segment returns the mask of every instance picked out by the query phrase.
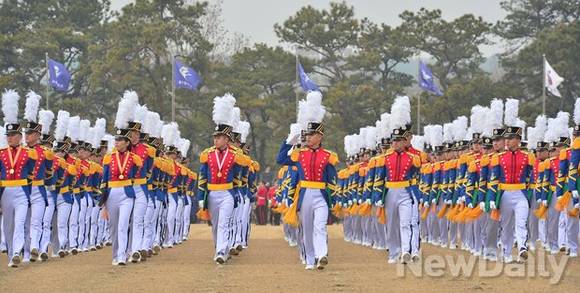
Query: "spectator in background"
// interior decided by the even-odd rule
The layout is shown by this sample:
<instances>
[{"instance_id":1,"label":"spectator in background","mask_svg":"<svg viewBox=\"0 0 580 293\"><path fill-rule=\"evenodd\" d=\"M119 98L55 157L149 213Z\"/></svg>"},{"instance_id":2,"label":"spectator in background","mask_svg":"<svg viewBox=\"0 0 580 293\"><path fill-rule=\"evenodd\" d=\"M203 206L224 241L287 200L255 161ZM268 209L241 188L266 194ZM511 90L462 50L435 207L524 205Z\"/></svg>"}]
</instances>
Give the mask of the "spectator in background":
<instances>
[{"instance_id":1,"label":"spectator in background","mask_svg":"<svg viewBox=\"0 0 580 293\"><path fill-rule=\"evenodd\" d=\"M269 221L270 225L274 225L276 226L280 225L280 219L281 215L279 213L275 213L270 210L270 209L275 207L276 205L275 200L276 202L276 197L275 199L277 187L274 183L269 189L267 195L268 204L269 210L268 208L269 214Z\"/></svg>"},{"instance_id":2,"label":"spectator in background","mask_svg":"<svg viewBox=\"0 0 580 293\"><path fill-rule=\"evenodd\" d=\"M260 225L266 225L267 217L267 200L269 188L269 184L268 182L265 186L263 182L261 182L257 190L256 208L255 213L256 211L257 224Z\"/></svg>"}]
</instances>

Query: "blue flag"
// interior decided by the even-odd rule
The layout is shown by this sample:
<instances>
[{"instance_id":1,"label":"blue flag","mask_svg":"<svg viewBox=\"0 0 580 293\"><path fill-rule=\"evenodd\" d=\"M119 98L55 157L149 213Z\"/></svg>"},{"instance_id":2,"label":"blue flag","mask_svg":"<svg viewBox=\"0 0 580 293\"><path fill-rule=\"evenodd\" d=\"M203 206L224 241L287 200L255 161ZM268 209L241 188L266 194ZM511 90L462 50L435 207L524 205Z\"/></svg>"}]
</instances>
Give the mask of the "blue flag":
<instances>
[{"instance_id":1,"label":"blue flag","mask_svg":"<svg viewBox=\"0 0 580 293\"><path fill-rule=\"evenodd\" d=\"M173 71L175 86L177 88L183 88L195 91L197 90L198 86L201 82L201 78L197 72L191 68L181 63L179 60L175 59L174 62L174 73Z\"/></svg>"},{"instance_id":2,"label":"blue flag","mask_svg":"<svg viewBox=\"0 0 580 293\"><path fill-rule=\"evenodd\" d=\"M69 87L70 79L71 81L71 76L64 64L55 61L49 58L48 63L49 83L53 88L54 90L61 91L67 91Z\"/></svg>"},{"instance_id":3,"label":"blue flag","mask_svg":"<svg viewBox=\"0 0 580 293\"><path fill-rule=\"evenodd\" d=\"M435 83L434 80L432 72L427 65L420 61L419 66L419 73L418 80L421 88L436 95L440 96L444 95L443 94L439 89Z\"/></svg>"},{"instance_id":4,"label":"blue flag","mask_svg":"<svg viewBox=\"0 0 580 293\"><path fill-rule=\"evenodd\" d=\"M298 62L297 66L297 70L299 78L300 84L303 90L307 92L310 91L320 91L320 90L317 84L309 78L307 74L305 73L303 68L300 62Z\"/></svg>"}]
</instances>

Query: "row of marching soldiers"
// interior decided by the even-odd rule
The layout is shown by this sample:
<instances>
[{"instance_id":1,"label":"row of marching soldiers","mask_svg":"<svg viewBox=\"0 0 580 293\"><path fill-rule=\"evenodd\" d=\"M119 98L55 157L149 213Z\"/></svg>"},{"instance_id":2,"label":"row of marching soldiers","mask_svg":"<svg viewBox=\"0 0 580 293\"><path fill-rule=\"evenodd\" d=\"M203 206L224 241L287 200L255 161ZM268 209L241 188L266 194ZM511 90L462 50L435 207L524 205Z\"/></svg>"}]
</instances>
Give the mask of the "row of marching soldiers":
<instances>
[{"instance_id":1,"label":"row of marching soldiers","mask_svg":"<svg viewBox=\"0 0 580 293\"><path fill-rule=\"evenodd\" d=\"M39 110L41 97L33 92L27 94L23 127L18 118L19 94L12 90L6 90L1 97L5 125L0 156L0 175L2 223L1 227L2 249L8 256L9 267L16 267L23 262L47 261L50 256L60 258L112 246L113 265L125 265L129 261L136 263L146 260L160 251L187 240L192 202L197 179L197 174L187 168L189 141L180 138L177 123L162 123L159 115L140 105L136 92L127 91L121 99L115 121L115 136L106 134L106 119L98 118L92 128L89 120L84 120L65 111L58 111L53 133L50 129L55 116L50 110Z\"/></svg>"},{"instance_id":2,"label":"row of marching soldiers","mask_svg":"<svg viewBox=\"0 0 580 293\"><path fill-rule=\"evenodd\" d=\"M403 263L419 260L420 242L452 249L460 248L490 261L512 262L514 252L519 262L528 259L528 250L534 251L540 244L554 255L560 251L576 258L578 251L578 219L580 207L577 187L578 165L580 158L580 99L576 102L574 113L575 128L568 128L570 114L561 111L554 119L539 115L533 127L528 127L525 138L526 123L518 117L518 100L509 99L505 102L495 98L489 107L476 106L472 108L469 128L467 117L463 116L443 125L429 125L424 127L424 136L412 136L408 127L404 131L406 149L396 145L383 135L400 126L400 110L407 107L399 108L393 105L391 114L384 113L374 128L361 129L360 135L345 138L346 150L350 157L348 167L338 172L341 203L334 208L336 214L344 217L345 240L351 242L389 251L389 262L393 263L398 259ZM406 153L420 160L416 174L405 177L398 168L405 170L413 167L391 160L392 153ZM392 189L402 187L407 190L406 200L390 206ZM392 181L392 174L385 176L384 171L400 175L403 181ZM374 148L378 140L380 147Z\"/></svg>"}]
</instances>

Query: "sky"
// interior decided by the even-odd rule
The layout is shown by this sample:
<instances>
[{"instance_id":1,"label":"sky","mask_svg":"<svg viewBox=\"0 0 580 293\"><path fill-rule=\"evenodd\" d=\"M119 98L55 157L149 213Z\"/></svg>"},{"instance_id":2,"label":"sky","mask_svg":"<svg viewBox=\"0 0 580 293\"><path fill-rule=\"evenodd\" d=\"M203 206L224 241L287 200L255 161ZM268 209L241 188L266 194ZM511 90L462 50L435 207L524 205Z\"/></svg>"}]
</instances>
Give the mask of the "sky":
<instances>
[{"instance_id":1,"label":"sky","mask_svg":"<svg viewBox=\"0 0 580 293\"><path fill-rule=\"evenodd\" d=\"M228 31L241 33L248 37L251 43L261 42L278 46L279 42L273 29L274 24L284 22L289 16L293 15L303 6L310 5L319 9L328 8L330 1L325 0L223 0L223 17L225 21L225 27ZM398 15L405 10L417 11L422 7L429 9L440 9L444 18L450 20L467 13L482 17L485 21L493 23L505 17L505 13L500 6L501 0L350 0L345 2L355 7L355 17L360 18L366 17L377 23L385 23L392 26L398 26L401 21ZM488 56L501 51L501 43L481 48L484 55ZM112 0L112 8L117 10L133 0ZM218 0L209 0L210 4Z\"/></svg>"}]
</instances>

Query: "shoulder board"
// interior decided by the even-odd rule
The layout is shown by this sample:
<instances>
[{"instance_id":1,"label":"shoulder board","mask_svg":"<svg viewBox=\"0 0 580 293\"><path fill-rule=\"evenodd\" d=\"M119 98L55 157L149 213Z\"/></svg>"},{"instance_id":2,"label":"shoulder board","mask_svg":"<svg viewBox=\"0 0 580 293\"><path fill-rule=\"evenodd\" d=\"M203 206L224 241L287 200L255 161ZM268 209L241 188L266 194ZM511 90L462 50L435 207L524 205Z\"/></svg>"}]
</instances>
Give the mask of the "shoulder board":
<instances>
[{"instance_id":1,"label":"shoulder board","mask_svg":"<svg viewBox=\"0 0 580 293\"><path fill-rule=\"evenodd\" d=\"M567 158L568 148L564 148L566 149L562 149L559 154L559 160L566 160Z\"/></svg>"},{"instance_id":2,"label":"shoulder board","mask_svg":"<svg viewBox=\"0 0 580 293\"><path fill-rule=\"evenodd\" d=\"M296 148L292 149L290 156L291 160L291 161L296 162L299 160L299 156L301 151L303 150L301 149Z\"/></svg>"},{"instance_id":3,"label":"shoulder board","mask_svg":"<svg viewBox=\"0 0 580 293\"><path fill-rule=\"evenodd\" d=\"M574 138L572 145L572 149L580 149L580 137L575 137L577 138Z\"/></svg>"},{"instance_id":4,"label":"shoulder board","mask_svg":"<svg viewBox=\"0 0 580 293\"><path fill-rule=\"evenodd\" d=\"M327 151L325 152L329 153L329 163L333 165L335 165L339 163L339 159L337 154L334 152L326 150L323 151Z\"/></svg>"},{"instance_id":5,"label":"shoulder board","mask_svg":"<svg viewBox=\"0 0 580 293\"><path fill-rule=\"evenodd\" d=\"M149 157L154 158L155 158L156 153L156 149L148 145L146 145L147 149L147 153Z\"/></svg>"},{"instance_id":6,"label":"shoulder board","mask_svg":"<svg viewBox=\"0 0 580 293\"><path fill-rule=\"evenodd\" d=\"M482 156L482 157L480 161L480 163L482 166L487 165L490 163L490 157L486 155Z\"/></svg>"},{"instance_id":7,"label":"shoulder board","mask_svg":"<svg viewBox=\"0 0 580 293\"><path fill-rule=\"evenodd\" d=\"M138 166L139 167L143 166L143 162L141 158L137 155L133 153L130 154L132 155L134 164Z\"/></svg>"},{"instance_id":8,"label":"shoulder board","mask_svg":"<svg viewBox=\"0 0 580 293\"><path fill-rule=\"evenodd\" d=\"M475 160L471 160L473 161L469 162L468 167L468 172L475 172L477 170L476 166L477 168L476 162Z\"/></svg>"},{"instance_id":9,"label":"shoulder board","mask_svg":"<svg viewBox=\"0 0 580 293\"><path fill-rule=\"evenodd\" d=\"M254 170L254 171L259 172L261 167L259 163L259 162L256 161L252 161L252 166ZM294 170L294 168L298 169L295 167L293 167Z\"/></svg>"},{"instance_id":10,"label":"shoulder board","mask_svg":"<svg viewBox=\"0 0 580 293\"><path fill-rule=\"evenodd\" d=\"M381 166L385 164L385 155L380 155L376 157L375 162L375 166Z\"/></svg>"},{"instance_id":11,"label":"shoulder board","mask_svg":"<svg viewBox=\"0 0 580 293\"><path fill-rule=\"evenodd\" d=\"M530 152L528 152L528 164L532 166L535 164L536 158L534 154ZM564 152L565 157L563 158L566 159L566 152Z\"/></svg>"},{"instance_id":12,"label":"shoulder board","mask_svg":"<svg viewBox=\"0 0 580 293\"><path fill-rule=\"evenodd\" d=\"M491 167L492 166L495 166L499 164L499 156L504 153L500 153L492 155L490 162Z\"/></svg>"},{"instance_id":13,"label":"shoulder board","mask_svg":"<svg viewBox=\"0 0 580 293\"><path fill-rule=\"evenodd\" d=\"M200 163L202 163L202 164L207 162L209 153L215 149L215 147L209 147L211 148L206 148L200 155Z\"/></svg>"},{"instance_id":14,"label":"shoulder board","mask_svg":"<svg viewBox=\"0 0 580 293\"><path fill-rule=\"evenodd\" d=\"M53 160L55 156L53 151L50 149L43 146L42 147L44 151L45 157L48 160Z\"/></svg>"},{"instance_id":15,"label":"shoulder board","mask_svg":"<svg viewBox=\"0 0 580 293\"><path fill-rule=\"evenodd\" d=\"M414 166L418 168L421 166L421 158L419 156L415 155L412 156Z\"/></svg>"},{"instance_id":16,"label":"shoulder board","mask_svg":"<svg viewBox=\"0 0 580 293\"><path fill-rule=\"evenodd\" d=\"M103 165L106 165L111 163L111 155L112 154L108 153L103 157Z\"/></svg>"},{"instance_id":17,"label":"shoulder board","mask_svg":"<svg viewBox=\"0 0 580 293\"><path fill-rule=\"evenodd\" d=\"M38 154L36 150L35 149L31 149L27 148L28 157L31 159L36 160L38 159Z\"/></svg>"}]
</instances>

